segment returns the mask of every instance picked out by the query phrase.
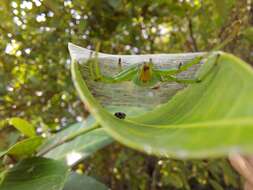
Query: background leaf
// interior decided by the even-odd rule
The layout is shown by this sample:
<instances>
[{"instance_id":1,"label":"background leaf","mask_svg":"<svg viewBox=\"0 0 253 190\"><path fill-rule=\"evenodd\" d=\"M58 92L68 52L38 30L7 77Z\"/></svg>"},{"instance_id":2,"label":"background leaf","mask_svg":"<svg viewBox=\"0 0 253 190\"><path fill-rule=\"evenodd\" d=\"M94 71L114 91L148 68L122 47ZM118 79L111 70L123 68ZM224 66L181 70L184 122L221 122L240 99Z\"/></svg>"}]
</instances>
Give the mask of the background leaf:
<instances>
[{"instance_id":1,"label":"background leaf","mask_svg":"<svg viewBox=\"0 0 253 190\"><path fill-rule=\"evenodd\" d=\"M7 171L4 175L4 179L0 185L0 190L61 190L63 187L65 181L68 174L68 169L66 165L62 162L49 159L36 157L37 158L31 158L23 160L12 168Z\"/></svg>"},{"instance_id":2,"label":"background leaf","mask_svg":"<svg viewBox=\"0 0 253 190\"><path fill-rule=\"evenodd\" d=\"M253 27L250 27L246 29L243 31L243 35L252 45L253 41Z\"/></svg>"},{"instance_id":3,"label":"background leaf","mask_svg":"<svg viewBox=\"0 0 253 190\"><path fill-rule=\"evenodd\" d=\"M7 151L1 151L0 154L0 158L5 155Z\"/></svg>"},{"instance_id":4,"label":"background leaf","mask_svg":"<svg viewBox=\"0 0 253 190\"><path fill-rule=\"evenodd\" d=\"M13 126L23 134L29 137L32 137L36 135L35 129L30 123L23 119L15 117L16 118L13 118L9 119L9 124Z\"/></svg>"},{"instance_id":5,"label":"background leaf","mask_svg":"<svg viewBox=\"0 0 253 190\"><path fill-rule=\"evenodd\" d=\"M44 138L37 136L39 137L32 137L18 142L12 146L6 151L1 154L1 156L6 155L4 154L11 155L12 155L16 157L23 157L32 155L33 153L37 151L38 147L43 143L44 139Z\"/></svg>"},{"instance_id":6,"label":"background leaf","mask_svg":"<svg viewBox=\"0 0 253 190\"><path fill-rule=\"evenodd\" d=\"M237 1L233 0L223 0L221 1L217 0L213 0L213 1L215 5L216 10L218 14L218 15L217 19L220 25L222 24L228 19L229 13L231 10L231 9L235 3Z\"/></svg>"},{"instance_id":7,"label":"background leaf","mask_svg":"<svg viewBox=\"0 0 253 190\"><path fill-rule=\"evenodd\" d=\"M83 190L81 189L90 190L110 190L105 185L97 181L91 177L83 175L75 174L77 173L72 173L68 178L66 183L63 189L64 190Z\"/></svg>"},{"instance_id":8,"label":"background leaf","mask_svg":"<svg viewBox=\"0 0 253 190\"><path fill-rule=\"evenodd\" d=\"M211 184L214 190L223 190L222 186L215 181L214 180L210 180L210 184Z\"/></svg>"},{"instance_id":9,"label":"background leaf","mask_svg":"<svg viewBox=\"0 0 253 190\"><path fill-rule=\"evenodd\" d=\"M85 134L80 136L71 141L57 147L50 151L46 154L43 156L50 158L62 160L65 160L67 163L72 165L80 160L85 158L89 156L98 150L113 142L113 139L102 129L97 129ZM51 137L41 149L41 150L46 149L50 146L56 143L75 132L84 127L89 127L93 125L95 121L91 118L90 118L84 123L77 123L70 126L62 131Z\"/></svg>"}]
</instances>

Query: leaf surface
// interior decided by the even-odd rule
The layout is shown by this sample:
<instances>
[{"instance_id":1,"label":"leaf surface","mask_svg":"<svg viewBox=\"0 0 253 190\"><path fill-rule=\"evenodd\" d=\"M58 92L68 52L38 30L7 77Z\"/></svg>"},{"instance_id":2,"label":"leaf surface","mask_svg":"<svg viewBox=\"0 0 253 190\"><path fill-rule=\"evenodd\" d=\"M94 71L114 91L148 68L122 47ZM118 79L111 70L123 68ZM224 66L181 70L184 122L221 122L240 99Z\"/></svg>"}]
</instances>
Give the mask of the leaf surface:
<instances>
[{"instance_id":1,"label":"leaf surface","mask_svg":"<svg viewBox=\"0 0 253 190\"><path fill-rule=\"evenodd\" d=\"M13 118L9 119L9 123L22 133L27 136L30 137L36 136L36 133L34 128L30 123L23 119L15 117L16 118Z\"/></svg>"},{"instance_id":2,"label":"leaf surface","mask_svg":"<svg viewBox=\"0 0 253 190\"><path fill-rule=\"evenodd\" d=\"M107 190L110 188L108 188L103 184L99 182L91 177L83 175L75 174L77 173L72 173L68 178L68 179L65 185L63 190L83 190L81 189L90 190Z\"/></svg>"},{"instance_id":3,"label":"leaf surface","mask_svg":"<svg viewBox=\"0 0 253 190\"><path fill-rule=\"evenodd\" d=\"M63 188L66 178L68 174L68 168L63 162L39 157L33 157L35 158L30 158L23 160L3 174L3 179L0 185L0 190L60 190Z\"/></svg>"},{"instance_id":4,"label":"leaf surface","mask_svg":"<svg viewBox=\"0 0 253 190\"><path fill-rule=\"evenodd\" d=\"M24 157L32 155L35 151L36 152L39 147L40 146L41 146L44 140L45 139L39 136L37 136L35 137L27 138L27 139L20 141L13 145L7 150L0 153L0 157L1 157L7 154L7 155L11 155L17 157Z\"/></svg>"}]
</instances>

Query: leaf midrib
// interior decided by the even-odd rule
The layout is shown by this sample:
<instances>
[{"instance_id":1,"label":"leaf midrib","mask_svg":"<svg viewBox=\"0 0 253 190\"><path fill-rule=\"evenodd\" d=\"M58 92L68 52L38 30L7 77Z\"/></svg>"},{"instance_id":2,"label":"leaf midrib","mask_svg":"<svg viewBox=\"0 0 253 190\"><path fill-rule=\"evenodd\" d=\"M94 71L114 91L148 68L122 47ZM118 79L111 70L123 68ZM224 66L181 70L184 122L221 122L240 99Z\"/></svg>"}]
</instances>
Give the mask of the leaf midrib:
<instances>
[{"instance_id":1,"label":"leaf midrib","mask_svg":"<svg viewBox=\"0 0 253 190\"><path fill-rule=\"evenodd\" d=\"M212 125L217 125L217 126L225 128L226 127L230 127L225 125L231 125L231 123L234 125L238 125L238 127L246 124L247 125L252 124L253 127L253 119L249 117L244 117L246 118L228 119L220 119L204 122L196 122L188 124L179 124L163 125L159 125L147 124L139 123L129 120L127 120L125 121L131 125L138 125L142 127L157 128L163 128L167 129L174 128L196 128L201 127L201 128L206 125L208 126L206 127L215 127ZM211 125L213 126L210 126Z\"/></svg>"}]
</instances>

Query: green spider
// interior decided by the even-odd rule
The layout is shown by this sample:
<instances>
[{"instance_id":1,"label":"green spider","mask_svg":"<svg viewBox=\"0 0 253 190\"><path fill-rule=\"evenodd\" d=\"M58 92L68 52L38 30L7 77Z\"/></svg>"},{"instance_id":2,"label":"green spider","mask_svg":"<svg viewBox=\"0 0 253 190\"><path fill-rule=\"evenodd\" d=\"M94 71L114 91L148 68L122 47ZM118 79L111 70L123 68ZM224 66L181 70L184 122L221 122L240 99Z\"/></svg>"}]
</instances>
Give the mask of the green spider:
<instances>
[{"instance_id":1,"label":"green spider","mask_svg":"<svg viewBox=\"0 0 253 190\"><path fill-rule=\"evenodd\" d=\"M177 69L159 69L155 67L151 59L147 62L140 64L133 65L128 67L114 76L108 76L102 75L99 67L99 63L97 58L93 58L88 61L91 78L96 81L107 83L117 83L125 81L131 81L138 86L149 87L153 87L159 82L174 82L186 84L201 82L201 79L195 78L197 79L180 79L175 76L177 74L187 70L195 64L199 64L201 60L207 56L198 56L191 61L183 65L180 63ZM120 58L118 64L121 65L121 60Z\"/></svg>"}]
</instances>

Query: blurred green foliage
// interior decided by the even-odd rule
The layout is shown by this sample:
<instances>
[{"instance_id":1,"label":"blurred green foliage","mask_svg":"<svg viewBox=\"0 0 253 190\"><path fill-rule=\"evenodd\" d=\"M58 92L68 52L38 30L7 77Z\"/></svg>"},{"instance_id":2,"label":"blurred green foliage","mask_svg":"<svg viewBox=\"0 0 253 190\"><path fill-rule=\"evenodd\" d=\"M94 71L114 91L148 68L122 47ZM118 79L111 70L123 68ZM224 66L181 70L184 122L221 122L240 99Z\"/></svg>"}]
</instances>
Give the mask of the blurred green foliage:
<instances>
[{"instance_id":1,"label":"blurred green foliage","mask_svg":"<svg viewBox=\"0 0 253 190\"><path fill-rule=\"evenodd\" d=\"M60 126L64 126L86 117L87 113L84 107L78 98L72 84L69 69L70 60L67 49L67 43L72 42L81 46L93 49L97 42L101 42L101 51L109 53L124 54L206 51L211 50L213 47L231 36L233 40L224 50L240 57L249 63L253 63L253 52L252 33L253 17L252 2L245 0L226 0L222 1L212 0L166 0L150 1L138 0L134 1L128 0L39 0L0 0L0 16L2 20L0 24L0 119L15 117L22 117L32 122L38 129L40 133L47 132ZM161 160L141 154L115 144L99 152L89 159L85 165L85 173L95 175L113 189L239 189L240 184L238 178L231 169L226 160L185 161L169 160ZM7 135L1 131L0 136L7 140Z\"/></svg>"}]
</instances>

